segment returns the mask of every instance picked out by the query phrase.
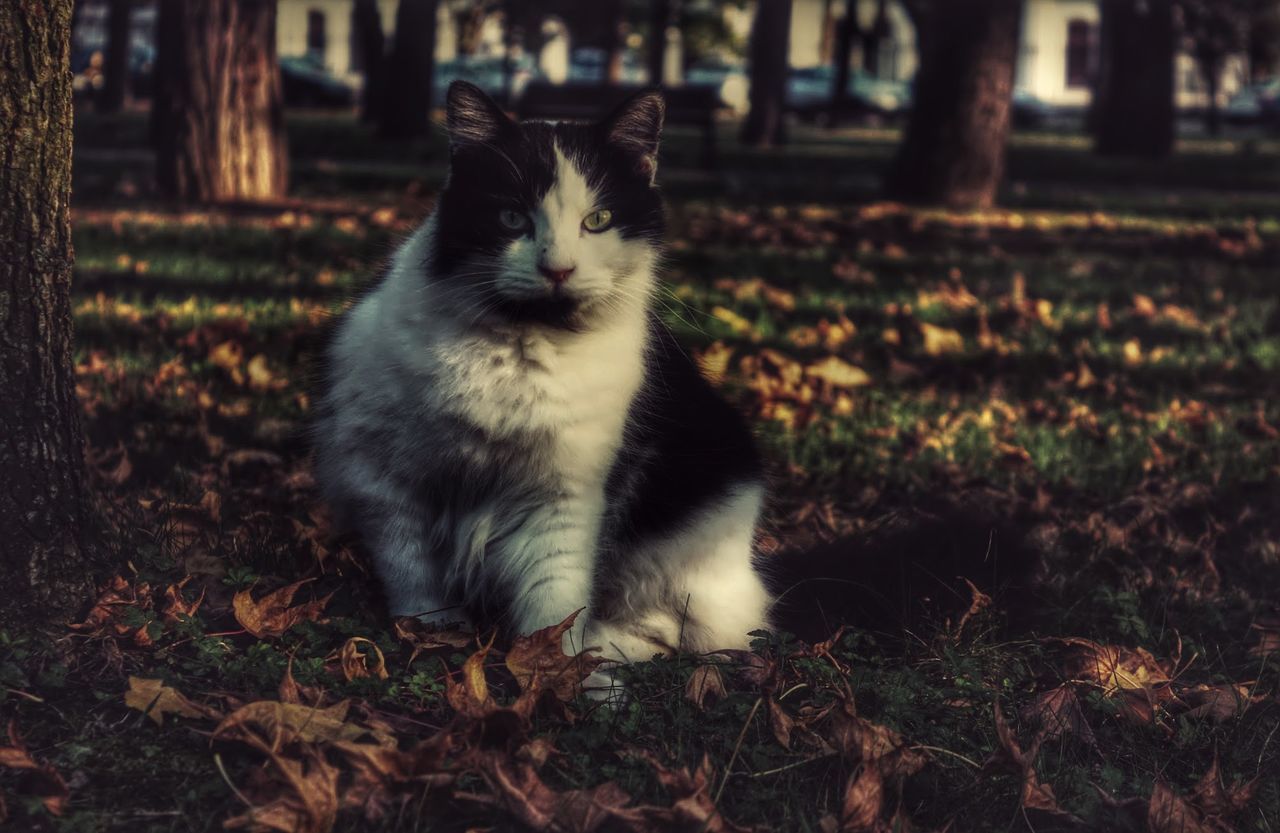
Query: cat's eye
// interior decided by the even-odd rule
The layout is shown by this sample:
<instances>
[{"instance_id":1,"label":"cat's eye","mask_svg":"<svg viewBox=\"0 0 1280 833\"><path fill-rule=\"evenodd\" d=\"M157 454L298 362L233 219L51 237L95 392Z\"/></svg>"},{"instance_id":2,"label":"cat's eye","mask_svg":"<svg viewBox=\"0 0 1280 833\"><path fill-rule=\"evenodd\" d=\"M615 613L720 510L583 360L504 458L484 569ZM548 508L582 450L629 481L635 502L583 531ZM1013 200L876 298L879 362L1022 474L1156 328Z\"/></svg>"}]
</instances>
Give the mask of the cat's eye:
<instances>
[{"instance_id":1,"label":"cat's eye","mask_svg":"<svg viewBox=\"0 0 1280 833\"><path fill-rule=\"evenodd\" d=\"M505 209L499 212L499 222L507 229L513 231L523 231L528 227L529 223L528 218L521 212L509 209Z\"/></svg>"},{"instance_id":2,"label":"cat's eye","mask_svg":"<svg viewBox=\"0 0 1280 833\"><path fill-rule=\"evenodd\" d=\"M592 212L585 217L582 223L583 228L590 232L596 233L606 231L612 224L612 212L606 209L601 209Z\"/></svg>"}]
</instances>

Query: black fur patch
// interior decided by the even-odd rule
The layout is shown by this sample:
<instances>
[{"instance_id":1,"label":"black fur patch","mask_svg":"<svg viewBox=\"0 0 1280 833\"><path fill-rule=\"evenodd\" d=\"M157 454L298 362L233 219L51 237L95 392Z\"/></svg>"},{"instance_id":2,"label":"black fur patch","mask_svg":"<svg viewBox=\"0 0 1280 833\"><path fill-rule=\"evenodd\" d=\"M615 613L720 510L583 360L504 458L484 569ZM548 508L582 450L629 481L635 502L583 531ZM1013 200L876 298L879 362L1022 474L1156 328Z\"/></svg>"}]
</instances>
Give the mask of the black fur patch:
<instances>
[{"instance_id":1,"label":"black fur patch","mask_svg":"<svg viewBox=\"0 0 1280 833\"><path fill-rule=\"evenodd\" d=\"M628 415L623 447L611 471L606 490L609 509L604 532L604 549L623 555L640 541L674 532L714 501L727 496L735 485L760 481L763 475L761 460L753 438L742 416L711 387L665 326L653 316L645 378Z\"/></svg>"}]
</instances>

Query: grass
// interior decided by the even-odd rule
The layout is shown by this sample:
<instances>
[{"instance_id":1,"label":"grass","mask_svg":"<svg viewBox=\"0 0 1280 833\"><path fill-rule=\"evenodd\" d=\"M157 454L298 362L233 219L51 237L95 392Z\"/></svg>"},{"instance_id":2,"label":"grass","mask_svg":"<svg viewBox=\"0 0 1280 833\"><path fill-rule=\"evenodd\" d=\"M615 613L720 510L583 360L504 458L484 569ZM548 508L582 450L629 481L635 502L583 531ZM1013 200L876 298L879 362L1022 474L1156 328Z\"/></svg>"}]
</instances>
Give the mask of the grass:
<instances>
[{"instance_id":1,"label":"grass","mask_svg":"<svg viewBox=\"0 0 1280 833\"><path fill-rule=\"evenodd\" d=\"M1280 147L1198 142L1167 162L1135 165L1096 160L1071 137L1017 136L1003 210L970 216L869 202L895 136L885 131L801 132L794 150L761 155L726 145L720 172L692 169L697 139L675 131L663 167L672 219L666 319L755 422L774 469L765 545L784 594L783 633L762 636L756 651L777 670L763 678L738 662L720 668L726 693L697 705L685 688L704 660L686 657L634 667L628 705L615 711L574 702L575 720L541 710L509 738L514 761L539 737L555 744L538 777L554 793L614 782L638 803L666 807L682 795L660 768L711 768L702 796L737 825L808 831L840 812L848 781L877 762L840 746L835 713L851 698L859 718L892 730L929 761L910 777L889 779L881 819L908 819L915 829L1142 829L1159 783L1208 814L1195 786L1216 758L1225 784L1258 779L1251 801L1221 823L1263 832L1280 827L1280 666L1273 642L1280 605L1280 330L1275 287L1280 256ZM27 830L211 830L281 790L267 756L210 735L212 722L170 716L161 727L123 702L129 676L163 680L211 709L277 696L285 672L390 724L403 747L459 724L446 694L474 644L419 657L390 630L350 543L330 538L305 461L310 375L327 324L423 212L441 178L439 144L382 146L345 120L308 116L292 123L297 202L276 208L177 212L149 196L140 119L80 120L75 221L77 359L94 482L109 527L104 542L130 583L162 588L192 574L185 598L204 597L196 614L164 620L158 604L122 604L112 627L47 639L12 633L0 639L0 705L34 752L71 783L64 814L49 815L22 779L0 772L10 817ZM438 830L518 826L519 812L478 765L452 789L501 797L489 803L416 794L377 817L344 811L338 830ZM234 592L261 592L307 575L299 601L334 592L323 622L304 622L273 638L252 638L230 613ZM1080 649L1061 638L1148 651L1172 681L1111 685L1080 670ZM1021 778L995 725L997 708L1032 755L1031 770L1076 820L1019 806ZM353 636L371 640L384 655L388 678L341 674L337 655ZM1065 684L1082 715L1071 731L1045 734L1042 698ZM820 382L810 371L831 356L866 374L852 387ZM1196 710L1206 694L1241 684L1245 708ZM517 691L496 660L488 671L501 704ZM960 624L973 599L963 574L995 600ZM795 723L786 746L768 700ZM841 621L850 625L823 654L805 646L832 636ZM1132 696L1156 703L1149 719L1132 715Z\"/></svg>"}]
</instances>

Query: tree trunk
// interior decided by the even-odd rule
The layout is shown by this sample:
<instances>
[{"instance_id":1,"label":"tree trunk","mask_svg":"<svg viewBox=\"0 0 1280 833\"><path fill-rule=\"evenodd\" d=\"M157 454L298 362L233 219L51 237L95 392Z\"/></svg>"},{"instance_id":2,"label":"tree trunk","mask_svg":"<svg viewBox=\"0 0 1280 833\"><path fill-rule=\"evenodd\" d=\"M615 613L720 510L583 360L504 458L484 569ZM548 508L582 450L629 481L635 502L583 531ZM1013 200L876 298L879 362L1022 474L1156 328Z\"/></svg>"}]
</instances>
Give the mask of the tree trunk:
<instances>
[{"instance_id":1,"label":"tree trunk","mask_svg":"<svg viewBox=\"0 0 1280 833\"><path fill-rule=\"evenodd\" d=\"M1092 119L1095 135L1095 152L1105 155L1159 158L1172 152L1175 136L1174 79L1175 36L1172 0L1101 0L1101 11L1099 79Z\"/></svg>"},{"instance_id":2,"label":"tree trunk","mask_svg":"<svg viewBox=\"0 0 1280 833\"><path fill-rule=\"evenodd\" d=\"M360 111L360 120L365 123L377 123L380 119L383 98L386 94L386 49L380 14L376 0L356 0L352 20L355 39L362 63L363 83Z\"/></svg>"},{"instance_id":3,"label":"tree trunk","mask_svg":"<svg viewBox=\"0 0 1280 833\"><path fill-rule=\"evenodd\" d=\"M652 0L650 11L649 39L647 45L647 60L650 84L657 86L663 84L667 41L666 32L672 21L672 9L670 0Z\"/></svg>"},{"instance_id":4,"label":"tree trunk","mask_svg":"<svg viewBox=\"0 0 1280 833\"><path fill-rule=\"evenodd\" d=\"M276 55L276 5L274 0L160 0L152 128L157 160L157 183L162 193L173 199L202 202L272 199L284 196L287 183L287 160L279 70Z\"/></svg>"},{"instance_id":5,"label":"tree trunk","mask_svg":"<svg viewBox=\"0 0 1280 833\"><path fill-rule=\"evenodd\" d=\"M1218 101L1222 71L1222 62L1215 57L1204 57L1200 62L1201 69L1205 79L1208 101L1205 116L1205 125L1207 133L1215 138L1221 134L1221 114Z\"/></svg>"},{"instance_id":6,"label":"tree trunk","mask_svg":"<svg viewBox=\"0 0 1280 833\"><path fill-rule=\"evenodd\" d=\"M602 82L609 85L621 84L623 54L622 21L623 9L621 0L603 0L602 7L607 15L604 22L603 39L605 56L605 65Z\"/></svg>"},{"instance_id":7,"label":"tree trunk","mask_svg":"<svg viewBox=\"0 0 1280 833\"><path fill-rule=\"evenodd\" d=\"M126 102L128 88L130 41L130 17L133 5L132 0L110 0L108 22L108 39L103 71L103 85L97 97L96 108L99 112L108 113L118 112Z\"/></svg>"},{"instance_id":8,"label":"tree trunk","mask_svg":"<svg viewBox=\"0 0 1280 833\"><path fill-rule=\"evenodd\" d=\"M838 125L847 107L851 57L854 41L861 34L856 12L857 0L848 0L844 16L837 23L836 37L834 53L834 64L835 72L830 110L828 120L830 127Z\"/></svg>"},{"instance_id":9,"label":"tree trunk","mask_svg":"<svg viewBox=\"0 0 1280 833\"><path fill-rule=\"evenodd\" d=\"M792 0L759 0L751 31L749 50L750 94L750 108L742 130L741 140L746 145L760 147L785 145L786 90L789 67L789 47Z\"/></svg>"},{"instance_id":10,"label":"tree trunk","mask_svg":"<svg viewBox=\"0 0 1280 833\"><path fill-rule=\"evenodd\" d=\"M863 67L865 71L875 76L880 76L880 54L882 45L885 39L891 35L890 23L888 17L887 0L879 0L875 18L871 26L865 33L863 39Z\"/></svg>"},{"instance_id":11,"label":"tree trunk","mask_svg":"<svg viewBox=\"0 0 1280 833\"><path fill-rule=\"evenodd\" d=\"M904 136L886 186L889 197L913 203L939 204L960 208L978 208L993 205L1003 173L1005 147L1010 125L1012 93L1020 29L1021 0L939 0L922 9L916 19L921 62L914 86L914 102Z\"/></svg>"},{"instance_id":12,"label":"tree trunk","mask_svg":"<svg viewBox=\"0 0 1280 833\"><path fill-rule=\"evenodd\" d=\"M426 135L430 128L430 114L433 102L433 77L437 31L437 0L400 0L397 10L395 34L388 69L389 86L382 115L380 133L384 138L409 139Z\"/></svg>"},{"instance_id":13,"label":"tree trunk","mask_svg":"<svg viewBox=\"0 0 1280 833\"><path fill-rule=\"evenodd\" d=\"M0 611L0 629L65 619L91 590L86 536L90 516L83 475L84 453L72 358L70 200L72 143L72 91L69 64L72 0L0 1L0 142L7 158L0 168L0 417L0 531L0 581L5 589Z\"/></svg>"}]
</instances>

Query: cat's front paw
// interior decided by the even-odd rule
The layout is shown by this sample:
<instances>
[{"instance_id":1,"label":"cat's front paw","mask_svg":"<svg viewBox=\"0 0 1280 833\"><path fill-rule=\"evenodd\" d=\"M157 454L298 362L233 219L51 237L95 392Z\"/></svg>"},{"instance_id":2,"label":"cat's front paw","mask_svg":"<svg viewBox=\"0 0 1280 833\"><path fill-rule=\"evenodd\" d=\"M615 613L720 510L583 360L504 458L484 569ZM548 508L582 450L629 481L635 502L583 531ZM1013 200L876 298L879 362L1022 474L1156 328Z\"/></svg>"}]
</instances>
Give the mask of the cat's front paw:
<instances>
[{"instance_id":1,"label":"cat's front paw","mask_svg":"<svg viewBox=\"0 0 1280 833\"><path fill-rule=\"evenodd\" d=\"M582 683L583 694L587 698L611 709L619 709L630 702L631 697L625 685L615 672L622 666L618 663L607 663L591 673Z\"/></svg>"}]
</instances>

